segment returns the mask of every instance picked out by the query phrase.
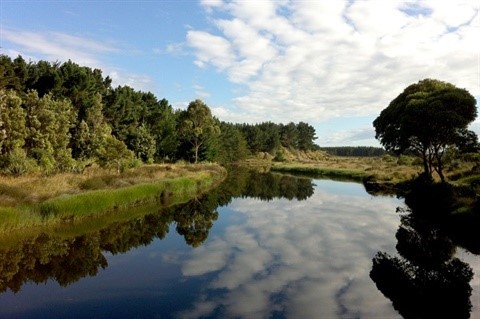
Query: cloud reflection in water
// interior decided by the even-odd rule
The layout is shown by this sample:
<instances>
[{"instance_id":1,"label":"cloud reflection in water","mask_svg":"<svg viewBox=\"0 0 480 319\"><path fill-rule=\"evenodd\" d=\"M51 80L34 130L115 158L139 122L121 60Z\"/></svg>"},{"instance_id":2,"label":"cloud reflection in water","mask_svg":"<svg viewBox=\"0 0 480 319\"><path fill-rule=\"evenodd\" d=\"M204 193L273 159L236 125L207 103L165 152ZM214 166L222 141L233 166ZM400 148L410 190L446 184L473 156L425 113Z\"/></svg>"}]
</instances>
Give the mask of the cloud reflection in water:
<instances>
[{"instance_id":1,"label":"cloud reflection in water","mask_svg":"<svg viewBox=\"0 0 480 319\"><path fill-rule=\"evenodd\" d=\"M221 236L213 236L203 246L196 249L182 266L184 276L199 276L209 273L214 275L214 279L195 303L193 308L178 315L183 318L220 315L225 317L266 318L275 315L288 317L309 318L394 317L398 316L391 304L377 289L369 277L372 258L378 250L394 252L396 241L394 235L399 223L399 217L394 210L401 203L393 198L368 196L359 184L343 183L338 190L338 183L318 180L314 195L305 201L289 201L285 199L277 199L267 202L254 199L236 199L227 207L219 209L220 219L239 214L246 218L231 219L237 222L226 227Z\"/></svg>"}]
</instances>

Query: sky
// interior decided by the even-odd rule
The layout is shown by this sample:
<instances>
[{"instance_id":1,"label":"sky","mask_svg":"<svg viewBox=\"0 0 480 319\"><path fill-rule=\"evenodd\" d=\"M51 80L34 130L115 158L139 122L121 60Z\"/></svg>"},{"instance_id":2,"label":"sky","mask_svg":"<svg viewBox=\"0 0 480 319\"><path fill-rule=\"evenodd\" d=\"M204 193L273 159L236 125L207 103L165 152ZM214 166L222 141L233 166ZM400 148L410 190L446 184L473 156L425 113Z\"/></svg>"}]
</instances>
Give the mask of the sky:
<instances>
[{"instance_id":1,"label":"sky","mask_svg":"<svg viewBox=\"0 0 480 319\"><path fill-rule=\"evenodd\" d=\"M256 123L271 121L276 123L307 122L315 128L319 146L379 146L372 123L382 110L409 85L426 78L438 79L466 89L480 101L480 0L416 0L408 1L386 0L202 0L156 1L90 0L78 1L56 0L44 1L0 0L0 53L14 58L19 55L32 62L42 60L63 62L69 60L84 66L101 69L104 75L112 78L114 85L128 85L138 90L153 92L159 99L166 98L174 108L183 109L194 99L202 99L220 120L235 123ZM469 127L480 134L480 119Z\"/></svg>"}]
</instances>

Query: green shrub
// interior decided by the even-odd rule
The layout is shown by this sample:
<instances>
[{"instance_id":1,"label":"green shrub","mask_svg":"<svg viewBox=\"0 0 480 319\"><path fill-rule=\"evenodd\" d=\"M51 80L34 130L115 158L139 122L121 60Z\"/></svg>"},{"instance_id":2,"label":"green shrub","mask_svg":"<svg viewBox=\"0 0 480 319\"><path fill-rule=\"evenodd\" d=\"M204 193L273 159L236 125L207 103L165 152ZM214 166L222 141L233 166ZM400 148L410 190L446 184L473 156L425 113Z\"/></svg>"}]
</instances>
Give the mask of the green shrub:
<instances>
[{"instance_id":1,"label":"green shrub","mask_svg":"<svg viewBox=\"0 0 480 319\"><path fill-rule=\"evenodd\" d=\"M461 159L468 162L480 162L480 153L466 153L461 155Z\"/></svg>"},{"instance_id":2,"label":"green shrub","mask_svg":"<svg viewBox=\"0 0 480 319\"><path fill-rule=\"evenodd\" d=\"M392 156L388 154L387 154L383 156L382 159L384 162L391 163L395 162L395 157Z\"/></svg>"},{"instance_id":3,"label":"green shrub","mask_svg":"<svg viewBox=\"0 0 480 319\"><path fill-rule=\"evenodd\" d=\"M423 160L419 157L415 157L413 160L412 165L419 166L423 166Z\"/></svg>"},{"instance_id":4,"label":"green shrub","mask_svg":"<svg viewBox=\"0 0 480 319\"><path fill-rule=\"evenodd\" d=\"M409 166L413 164L415 158L408 156L404 155L400 155L397 161L398 166L399 165L402 165Z\"/></svg>"},{"instance_id":5,"label":"green shrub","mask_svg":"<svg viewBox=\"0 0 480 319\"><path fill-rule=\"evenodd\" d=\"M7 155L3 157L2 164L3 171L7 173L7 174L16 175L16 176L28 173L33 172L38 170L38 166L36 164L34 160L27 158L26 154L23 150L19 148L15 148L14 150Z\"/></svg>"},{"instance_id":6,"label":"green shrub","mask_svg":"<svg viewBox=\"0 0 480 319\"><path fill-rule=\"evenodd\" d=\"M278 150L276 153L275 157L273 159L274 161L279 162L284 162L286 160L285 157L284 152L282 150Z\"/></svg>"}]
</instances>

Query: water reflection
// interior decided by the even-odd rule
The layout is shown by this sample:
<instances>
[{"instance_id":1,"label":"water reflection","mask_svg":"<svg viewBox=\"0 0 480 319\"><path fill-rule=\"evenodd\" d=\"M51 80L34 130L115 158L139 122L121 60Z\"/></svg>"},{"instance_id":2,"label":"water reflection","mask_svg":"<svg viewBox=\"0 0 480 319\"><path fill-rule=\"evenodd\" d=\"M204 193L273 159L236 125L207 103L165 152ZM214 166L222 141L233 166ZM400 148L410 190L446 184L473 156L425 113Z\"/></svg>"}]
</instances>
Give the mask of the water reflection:
<instances>
[{"instance_id":1,"label":"water reflection","mask_svg":"<svg viewBox=\"0 0 480 319\"><path fill-rule=\"evenodd\" d=\"M229 176L228 180L213 192L196 198L187 203L165 209L152 207L150 212L142 217L123 222L115 222L105 228L95 231L86 231L82 235L73 237L59 235L54 232L37 234L33 236L26 236L19 242L12 244L4 243L0 249L0 292L11 291L17 293L26 282L43 283L53 279L64 287L86 276L95 276L100 269L105 269L108 265L105 253L117 254L126 252L136 247L149 245L155 239L163 239L169 231L169 227L173 224L178 234L184 237L186 243L193 247L198 247L207 239L210 230L218 217L217 208L230 202L233 197L247 196L270 200L274 198L305 199L313 194L312 180L288 176L265 174L237 169Z\"/></svg>"},{"instance_id":2,"label":"water reflection","mask_svg":"<svg viewBox=\"0 0 480 319\"><path fill-rule=\"evenodd\" d=\"M392 301L394 308L405 318L469 318L472 307L470 300L472 290L470 283L473 277L473 270L468 264L455 257L458 243L454 242L450 235L456 233L458 222L450 223L459 218L449 214L456 205L459 200L451 186L443 184L435 185L422 185L422 187L413 187L411 192L406 196L406 202L409 206L407 213L402 216L400 226L396 234L397 243L396 247L399 257L391 255L385 252L378 252L374 259L370 276L374 281L381 292Z\"/></svg>"},{"instance_id":3,"label":"water reflection","mask_svg":"<svg viewBox=\"0 0 480 319\"><path fill-rule=\"evenodd\" d=\"M466 235L457 230L464 229L467 219L439 219L435 223L427 222L428 213L398 215L394 210L401 202L394 198L368 196L361 185L250 172L234 169L228 180L214 191L184 204L166 209L154 205L145 208L145 213L127 221L109 223L108 227L89 228L84 225L74 225L77 235L67 235L69 231L44 233L25 237L19 245L0 244L0 301L0 317L61 318L71 316L89 318L93 312L99 318L119 317L174 318L351 318L443 317L466 318L471 311L470 300L472 269L457 257L456 248L463 239L474 252L479 246ZM59 289L55 283L68 287ZM40 286L27 283L47 283ZM78 234L81 227L87 229Z\"/></svg>"},{"instance_id":4,"label":"water reflection","mask_svg":"<svg viewBox=\"0 0 480 319\"><path fill-rule=\"evenodd\" d=\"M247 198L234 200L228 207L233 220L224 230L200 248L195 250L182 265L182 274L188 278L211 278L191 308L180 313L179 318L285 318L371 318L380 314L384 317L395 317L395 313L368 278L371 258L378 247L394 249L384 238L398 225L398 216L379 212L379 208L393 209L399 203L390 198L373 198L366 196L361 186L356 184L344 183L335 191L336 182L318 181L315 193L306 201L288 202L284 199L273 200L268 204ZM379 224L383 227L371 227Z\"/></svg>"}]
</instances>

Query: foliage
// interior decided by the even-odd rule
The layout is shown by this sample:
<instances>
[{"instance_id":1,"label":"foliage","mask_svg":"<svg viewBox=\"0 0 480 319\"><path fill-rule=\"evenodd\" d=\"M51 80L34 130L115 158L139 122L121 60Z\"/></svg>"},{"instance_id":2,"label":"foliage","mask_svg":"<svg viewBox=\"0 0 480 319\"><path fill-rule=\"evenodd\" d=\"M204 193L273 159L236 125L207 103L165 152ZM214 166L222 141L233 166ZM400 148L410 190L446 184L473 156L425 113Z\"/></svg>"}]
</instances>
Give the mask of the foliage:
<instances>
[{"instance_id":1,"label":"foliage","mask_svg":"<svg viewBox=\"0 0 480 319\"><path fill-rule=\"evenodd\" d=\"M116 167L117 173L119 173L125 169L125 164L134 157L133 152L128 149L125 144L114 137L110 135L106 140L104 144L101 148L98 153L98 157L99 163L102 167Z\"/></svg>"},{"instance_id":2,"label":"foliage","mask_svg":"<svg viewBox=\"0 0 480 319\"><path fill-rule=\"evenodd\" d=\"M376 132L376 137L387 150L400 154L410 151L422 158L425 173L429 175L436 171L443 182L445 178L443 171L443 156L447 148L456 146L468 149L465 145L470 145L475 138L473 132L467 131L466 126L476 118L477 114L475 98L466 90L460 89L449 83L430 79L425 79L409 86L389 104L373 122Z\"/></svg>"},{"instance_id":3,"label":"foliage","mask_svg":"<svg viewBox=\"0 0 480 319\"><path fill-rule=\"evenodd\" d=\"M265 152L275 156L280 146L291 149L308 150L313 150L317 147L314 143L315 135L315 129L307 123L301 122L297 124L291 122L286 125L269 122L265 122L258 124L238 124L237 127L244 136L249 150L253 153Z\"/></svg>"},{"instance_id":4,"label":"foliage","mask_svg":"<svg viewBox=\"0 0 480 319\"><path fill-rule=\"evenodd\" d=\"M14 148L12 151L5 155L0 158L1 168L7 173L16 176L31 172L33 172L37 169L37 165L33 159L27 158L26 154L24 150L20 148Z\"/></svg>"},{"instance_id":5,"label":"foliage","mask_svg":"<svg viewBox=\"0 0 480 319\"><path fill-rule=\"evenodd\" d=\"M314 150L315 129L305 122L282 124L267 122L256 124L234 124L222 122L212 116L211 110L203 101L197 100L191 102L187 110L174 110L166 99L158 99L153 93L138 91L128 86L111 87L111 78L103 76L101 70L78 65L70 60L64 63L43 61L27 62L20 56L14 59L0 54L0 171L8 174L7 166L23 151L29 161L45 173L69 171L97 162L103 167L115 167L119 170L134 158L146 163L185 160L197 162L203 160L227 163L238 161L258 152L267 152L275 156L280 146L291 149ZM22 172L27 170L16 167L13 171ZM115 149L120 154L114 155Z\"/></svg>"},{"instance_id":6,"label":"foliage","mask_svg":"<svg viewBox=\"0 0 480 319\"><path fill-rule=\"evenodd\" d=\"M179 135L183 140L192 145L194 156L194 162L197 163L200 155L200 148L206 146L206 142L213 136L220 134L220 128L216 123L207 104L198 99L189 104L187 110L181 113L179 123Z\"/></svg>"},{"instance_id":7,"label":"foliage","mask_svg":"<svg viewBox=\"0 0 480 319\"><path fill-rule=\"evenodd\" d=\"M0 154L6 154L15 149L23 147L26 135L26 115L24 110L21 106L22 102L21 98L13 91L8 91L0 90Z\"/></svg>"},{"instance_id":8,"label":"foliage","mask_svg":"<svg viewBox=\"0 0 480 319\"><path fill-rule=\"evenodd\" d=\"M234 125L229 123L221 122L219 125L220 129L220 133L216 141L216 151L215 156L210 157L209 160L217 161L224 164L237 162L245 159L249 155L250 151L248 148L246 139L238 128L238 127Z\"/></svg>"}]
</instances>

